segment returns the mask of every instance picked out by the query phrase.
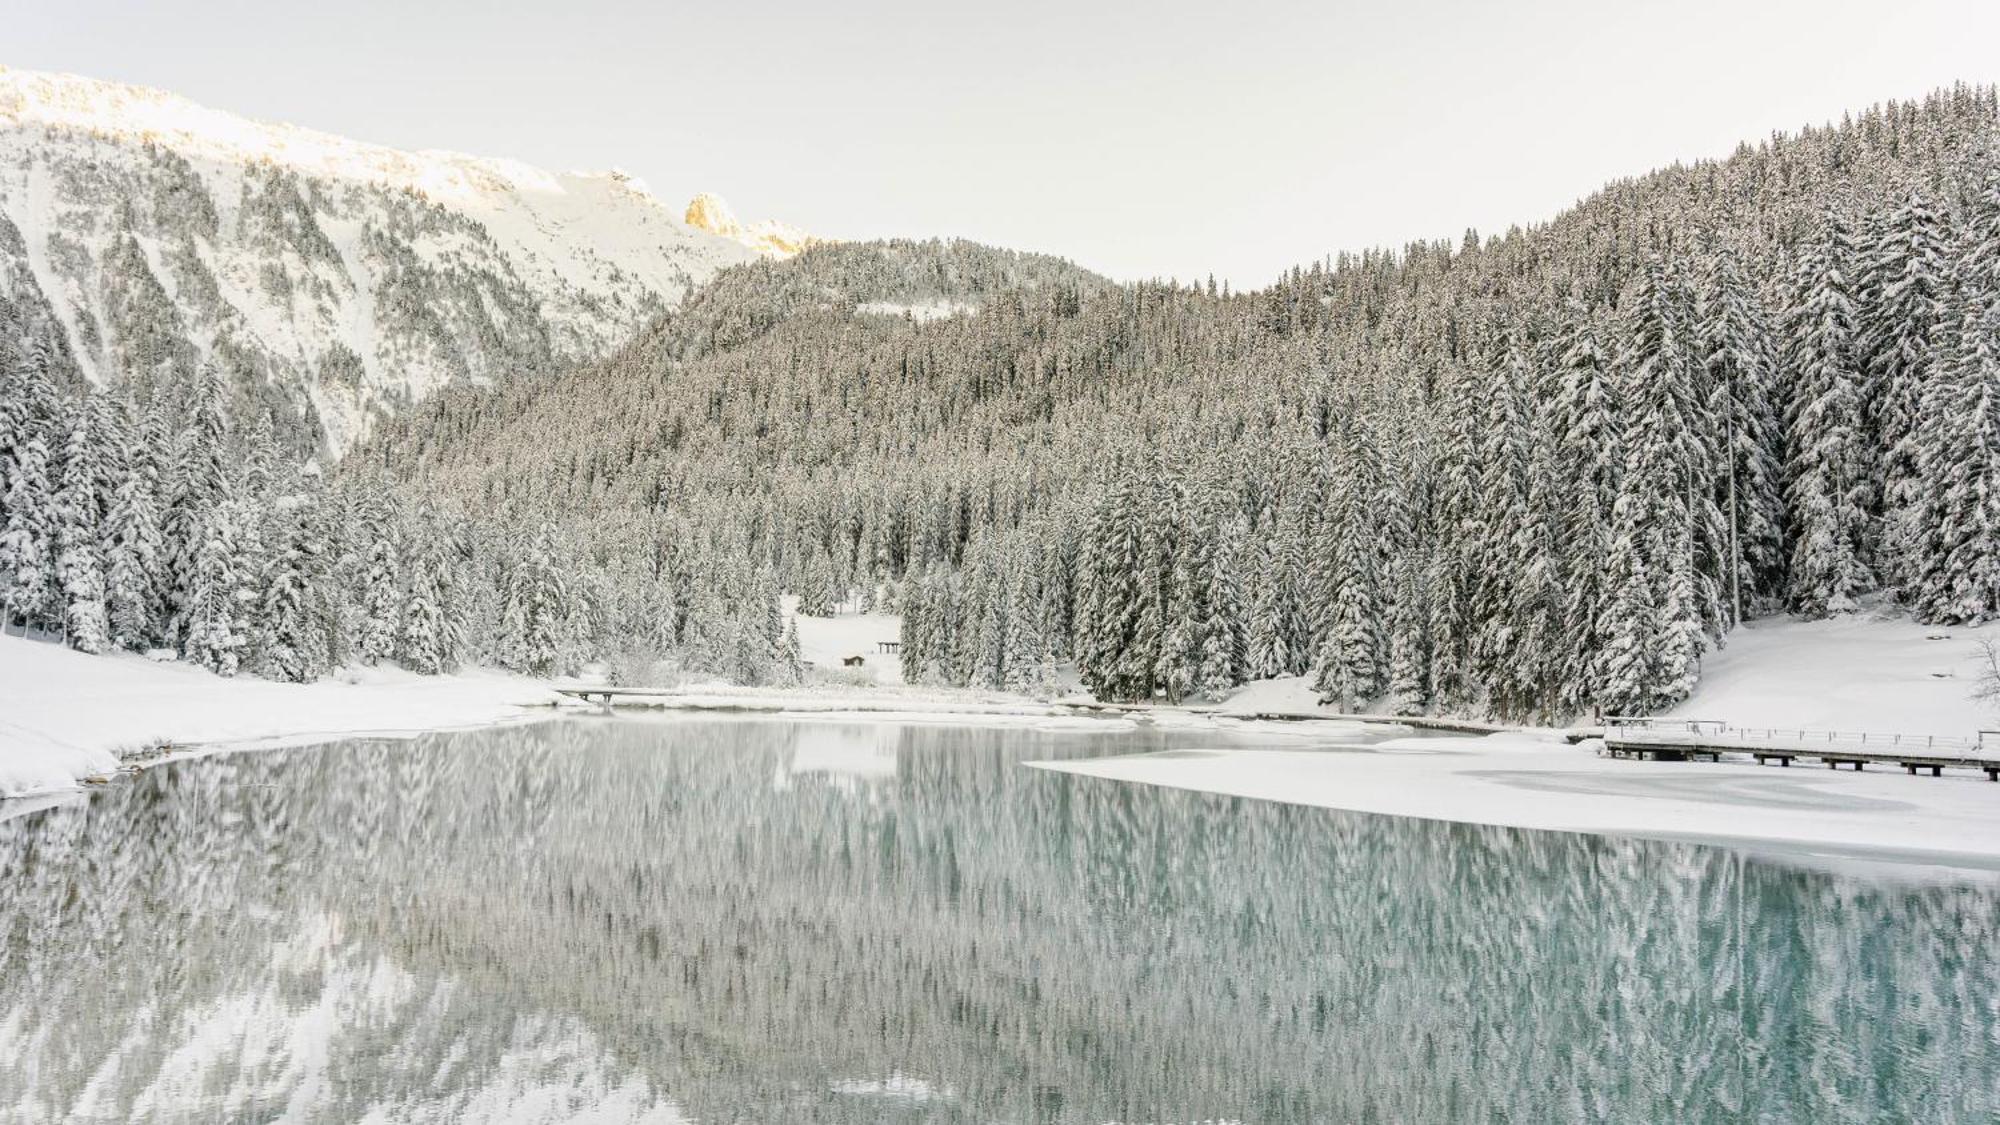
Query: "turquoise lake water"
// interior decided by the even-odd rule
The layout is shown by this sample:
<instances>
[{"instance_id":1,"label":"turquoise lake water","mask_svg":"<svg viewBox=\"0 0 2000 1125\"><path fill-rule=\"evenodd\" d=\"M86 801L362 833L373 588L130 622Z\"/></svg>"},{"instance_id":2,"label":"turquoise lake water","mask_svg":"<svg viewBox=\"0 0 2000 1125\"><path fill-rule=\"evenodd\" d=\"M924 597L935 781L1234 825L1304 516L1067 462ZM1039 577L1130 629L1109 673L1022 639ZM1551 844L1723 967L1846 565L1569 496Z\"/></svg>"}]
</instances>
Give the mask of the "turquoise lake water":
<instances>
[{"instance_id":1,"label":"turquoise lake water","mask_svg":"<svg viewBox=\"0 0 2000 1125\"><path fill-rule=\"evenodd\" d=\"M1023 761L1251 743L1211 732L1071 732L727 718L603 718L215 757L160 766L78 802L0 821L0 1120L914 1122L2000 1121L2000 896L1994 886L1805 870L1722 849L1359 815L1137 786L1028 768Z\"/></svg>"}]
</instances>

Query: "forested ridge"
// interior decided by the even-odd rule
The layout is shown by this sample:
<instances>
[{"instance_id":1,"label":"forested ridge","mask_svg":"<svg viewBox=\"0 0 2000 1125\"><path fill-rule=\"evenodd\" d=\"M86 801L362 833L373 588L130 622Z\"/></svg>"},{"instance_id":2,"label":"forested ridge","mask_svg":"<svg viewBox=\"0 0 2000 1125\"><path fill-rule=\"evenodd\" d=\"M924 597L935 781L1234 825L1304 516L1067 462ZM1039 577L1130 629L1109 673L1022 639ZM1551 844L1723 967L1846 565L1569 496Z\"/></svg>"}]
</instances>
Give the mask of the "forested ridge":
<instances>
[{"instance_id":1,"label":"forested ridge","mask_svg":"<svg viewBox=\"0 0 2000 1125\"><path fill-rule=\"evenodd\" d=\"M1339 704L1536 718L1659 709L1688 693L1706 652L1743 616L1779 611L1838 615L1879 594L1927 621L1983 621L2000 600L2000 165L1994 90L1959 88L1608 186L1546 225L1336 257L1246 293L1202 281L1116 285L1059 261L959 243L839 244L725 271L619 355L565 373L448 390L385 427L309 495L360 495L452 528L461 586L468 655L548 670L629 648L752 676L787 663L775 592L799 592L805 613L887 599L904 614L904 670L914 679L1041 690L1065 660L1104 698L1211 696L1247 679L1308 673ZM550 644L522 645L520 619L543 620ZM411 580L391 567L389 609Z\"/></svg>"}]
</instances>

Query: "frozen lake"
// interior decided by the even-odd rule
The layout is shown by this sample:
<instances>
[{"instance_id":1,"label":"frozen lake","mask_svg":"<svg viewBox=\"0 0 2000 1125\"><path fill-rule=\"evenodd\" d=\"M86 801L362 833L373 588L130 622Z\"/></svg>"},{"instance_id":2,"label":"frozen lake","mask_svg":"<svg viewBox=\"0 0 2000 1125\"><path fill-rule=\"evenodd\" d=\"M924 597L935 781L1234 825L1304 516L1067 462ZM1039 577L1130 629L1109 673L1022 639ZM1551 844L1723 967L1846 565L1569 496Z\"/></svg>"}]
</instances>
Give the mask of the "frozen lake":
<instances>
[{"instance_id":1,"label":"frozen lake","mask_svg":"<svg viewBox=\"0 0 2000 1125\"><path fill-rule=\"evenodd\" d=\"M1721 848L1339 812L1023 767L1025 761L1258 746L1257 734L1189 730L1077 731L687 717L579 719L423 738L218 756L159 767L84 800L0 822L0 1122L99 1120L889 1122L1804 1121L1989 1120L2000 1114L2000 894L1993 884L1808 870Z\"/></svg>"}]
</instances>

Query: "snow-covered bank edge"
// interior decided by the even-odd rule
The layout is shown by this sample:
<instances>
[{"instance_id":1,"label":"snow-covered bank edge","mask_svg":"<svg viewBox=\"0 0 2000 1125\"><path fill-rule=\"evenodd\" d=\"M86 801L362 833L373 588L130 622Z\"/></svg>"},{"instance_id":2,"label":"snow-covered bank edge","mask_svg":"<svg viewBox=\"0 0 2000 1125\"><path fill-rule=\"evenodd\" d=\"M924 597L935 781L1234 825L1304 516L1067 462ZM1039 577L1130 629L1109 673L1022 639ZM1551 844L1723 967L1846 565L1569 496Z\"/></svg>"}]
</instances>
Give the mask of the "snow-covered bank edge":
<instances>
[{"instance_id":1,"label":"snow-covered bank edge","mask_svg":"<svg viewBox=\"0 0 2000 1125\"><path fill-rule=\"evenodd\" d=\"M1912 777L1900 774L1782 768L1727 758L1719 763L1629 761L1603 757L1591 743L1573 745L1558 735L1521 733L1474 738L1440 737L1392 738L1367 744L1249 748L1219 746L1211 750L1032 763L1038 768L1110 780L1350 812L1510 828L1668 841L1722 847L1795 865L1893 869L1903 879L1932 868L1954 879L1971 872L2000 879L2000 788L1977 775Z\"/></svg>"},{"instance_id":2,"label":"snow-covered bank edge","mask_svg":"<svg viewBox=\"0 0 2000 1125\"><path fill-rule=\"evenodd\" d=\"M266 748L358 737L393 738L546 716L569 703L540 682L484 669L449 676L425 677L390 668L356 668L312 684L280 683L246 676L226 679L184 664L151 662L131 655L88 656L51 643L0 636L0 799L74 791L90 779L102 779L134 766L224 750Z\"/></svg>"},{"instance_id":3,"label":"snow-covered bank edge","mask_svg":"<svg viewBox=\"0 0 2000 1125\"><path fill-rule=\"evenodd\" d=\"M662 710L739 711L765 713L941 714L996 717L1061 717L1075 715L1073 709L1020 696L941 689L934 691L872 687L805 689L744 687L720 684L703 684L662 694L617 694L617 689L595 689L613 692L613 710Z\"/></svg>"},{"instance_id":4,"label":"snow-covered bank edge","mask_svg":"<svg viewBox=\"0 0 2000 1125\"><path fill-rule=\"evenodd\" d=\"M181 663L157 663L127 654L88 656L49 642L0 635L0 819L21 815L123 772L218 753L291 747L351 739L393 739L599 711L600 707L562 695L552 683L479 668L448 676L420 676L390 668L352 668L313 684L289 684L245 676L226 679ZM1000 693L902 687L898 685L762 688L699 683L671 695L633 698L641 710L825 720L1031 726L1042 729L1130 729L1134 723L1123 718L1080 715L1063 706Z\"/></svg>"},{"instance_id":5,"label":"snow-covered bank edge","mask_svg":"<svg viewBox=\"0 0 2000 1125\"><path fill-rule=\"evenodd\" d=\"M163 743L136 750L120 749L108 752L110 765L65 778L44 769L48 780L38 788L16 793L0 793L0 822L87 797L90 790L110 784L116 777L138 773L158 766L222 754L276 750L354 740L407 741L434 734L547 721L576 709L543 704L519 706L518 712L458 722L409 727L368 729L356 728L288 732L264 737Z\"/></svg>"}]
</instances>

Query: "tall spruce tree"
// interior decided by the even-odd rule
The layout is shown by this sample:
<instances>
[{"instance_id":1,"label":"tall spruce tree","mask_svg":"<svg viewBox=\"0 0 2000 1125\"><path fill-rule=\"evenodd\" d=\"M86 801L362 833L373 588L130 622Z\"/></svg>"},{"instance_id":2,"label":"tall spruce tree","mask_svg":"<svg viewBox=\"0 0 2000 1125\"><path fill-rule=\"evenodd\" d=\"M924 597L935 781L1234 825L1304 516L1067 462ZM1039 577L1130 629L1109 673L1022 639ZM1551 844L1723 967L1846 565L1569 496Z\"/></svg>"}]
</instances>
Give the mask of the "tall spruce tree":
<instances>
[{"instance_id":1,"label":"tall spruce tree","mask_svg":"<svg viewBox=\"0 0 2000 1125\"><path fill-rule=\"evenodd\" d=\"M1795 273L1786 365L1794 390L1787 420L1788 498L1794 530L1790 606L1810 618L1852 611L1856 598L1874 586L1863 552L1870 539L1871 475L1863 405L1863 375L1856 366L1856 317L1849 277L1854 253L1845 220L1830 209L1821 212L1800 254Z\"/></svg>"}]
</instances>

